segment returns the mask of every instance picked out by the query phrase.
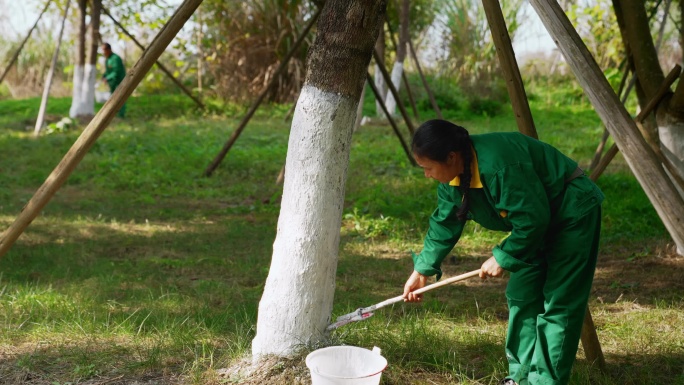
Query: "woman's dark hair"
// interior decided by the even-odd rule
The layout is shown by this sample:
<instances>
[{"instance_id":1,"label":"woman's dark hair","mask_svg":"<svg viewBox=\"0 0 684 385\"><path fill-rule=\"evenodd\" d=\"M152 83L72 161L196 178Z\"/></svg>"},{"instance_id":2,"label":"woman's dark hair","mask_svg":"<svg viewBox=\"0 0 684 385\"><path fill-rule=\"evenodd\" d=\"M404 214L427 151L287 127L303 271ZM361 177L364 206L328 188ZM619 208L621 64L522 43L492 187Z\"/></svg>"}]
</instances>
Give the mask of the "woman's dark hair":
<instances>
[{"instance_id":1,"label":"woman's dark hair","mask_svg":"<svg viewBox=\"0 0 684 385\"><path fill-rule=\"evenodd\" d=\"M472 143L468 131L464 128L444 120L435 119L424 122L415 132L412 141L412 152L416 155L438 162L443 163L447 161L449 153L454 152L460 154L464 163L463 173L459 175L460 181L459 189L464 197L457 213L458 220L466 220L470 204L468 191L469 192L471 179Z\"/></svg>"}]
</instances>

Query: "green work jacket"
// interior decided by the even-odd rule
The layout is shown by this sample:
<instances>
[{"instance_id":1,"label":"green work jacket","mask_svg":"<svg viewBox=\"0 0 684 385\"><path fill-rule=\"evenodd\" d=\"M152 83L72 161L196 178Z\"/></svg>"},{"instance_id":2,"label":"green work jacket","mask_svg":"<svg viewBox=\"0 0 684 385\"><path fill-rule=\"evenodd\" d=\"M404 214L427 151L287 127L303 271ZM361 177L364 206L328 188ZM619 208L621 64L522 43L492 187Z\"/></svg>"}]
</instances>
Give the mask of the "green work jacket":
<instances>
[{"instance_id":1,"label":"green work jacket","mask_svg":"<svg viewBox=\"0 0 684 385\"><path fill-rule=\"evenodd\" d=\"M488 229L509 232L509 236L493 249L493 256L503 269L513 272L525 267L542 263L544 245L553 241L553 235L562 230L563 226L602 203L604 196L595 184L585 176L572 180L574 188L572 194L565 194L567 181L577 169L577 163L564 155L552 146L520 133L491 133L471 136L475 155L472 167L473 175L469 191L470 203L468 218ZM422 252L413 256L415 270L424 275L441 277L440 264L459 240L465 224L456 215L462 200L457 178L449 183L440 183L438 187L438 206L430 218Z\"/></svg>"},{"instance_id":2,"label":"green work jacket","mask_svg":"<svg viewBox=\"0 0 684 385\"><path fill-rule=\"evenodd\" d=\"M119 85L125 76L125 68L122 60L117 54L113 53L105 60L105 72L103 76L112 89Z\"/></svg>"}]
</instances>

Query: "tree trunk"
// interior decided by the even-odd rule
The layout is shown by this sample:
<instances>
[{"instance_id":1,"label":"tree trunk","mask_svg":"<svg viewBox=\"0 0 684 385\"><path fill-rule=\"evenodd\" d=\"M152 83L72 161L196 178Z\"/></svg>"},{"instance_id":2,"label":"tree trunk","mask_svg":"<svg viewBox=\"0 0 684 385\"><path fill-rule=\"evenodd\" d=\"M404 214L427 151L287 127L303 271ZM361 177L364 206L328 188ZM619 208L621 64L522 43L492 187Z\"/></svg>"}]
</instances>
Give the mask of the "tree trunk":
<instances>
[{"instance_id":1,"label":"tree trunk","mask_svg":"<svg viewBox=\"0 0 684 385\"><path fill-rule=\"evenodd\" d=\"M70 109L69 116L73 118L79 116L83 116L82 94L83 82L84 84L86 53L85 47L86 41L86 8L87 0L78 0L78 34L76 44L76 54L73 79L72 102Z\"/></svg>"},{"instance_id":2,"label":"tree trunk","mask_svg":"<svg viewBox=\"0 0 684 385\"><path fill-rule=\"evenodd\" d=\"M404 70L404 63L407 51L407 42L409 38L409 0L401 0L400 21L400 25L399 42L396 48L396 59L391 72L391 81L398 92L400 88ZM393 93L388 93L386 99L386 106L388 111L392 116L396 116L397 101L395 99Z\"/></svg>"},{"instance_id":3,"label":"tree trunk","mask_svg":"<svg viewBox=\"0 0 684 385\"><path fill-rule=\"evenodd\" d=\"M384 65L384 63L378 63L376 62L374 66L374 81L376 88L381 94L384 101L388 93L386 85L380 69L380 65ZM386 47L384 30L382 28L379 33L375 48L379 54L382 60L384 60L385 50ZM378 100L376 100L376 116L380 117L384 117L384 112L382 112L382 108Z\"/></svg>"},{"instance_id":4,"label":"tree trunk","mask_svg":"<svg viewBox=\"0 0 684 385\"><path fill-rule=\"evenodd\" d=\"M94 116L95 110L95 92L97 77L97 71L96 67L100 42L100 18L102 5L100 0L92 0L91 5L90 36L90 46L84 72L84 77L81 86L80 112L79 116Z\"/></svg>"},{"instance_id":5,"label":"tree trunk","mask_svg":"<svg viewBox=\"0 0 684 385\"><path fill-rule=\"evenodd\" d=\"M344 192L353 125L370 58L384 18L385 2L327 0L324 5L316 39L309 53L306 79L295 109L288 147L282 202L271 265L260 304L257 325L257 333L253 341L252 351L255 362L268 353L283 356L295 353L297 349L322 340L331 315L333 300Z\"/></svg>"},{"instance_id":6,"label":"tree trunk","mask_svg":"<svg viewBox=\"0 0 684 385\"><path fill-rule=\"evenodd\" d=\"M632 50L636 74L646 97L640 99L640 104L643 109L646 103L654 98L665 77L658 59L656 45L653 40L644 3L637 0L620 0L619 8L624 19L625 31L623 38L627 39L627 43ZM660 149L666 160L673 166L675 175L667 170L668 177L674 179L684 177L684 81L684 74L682 74L674 95L665 97L655 110L655 119L651 118L643 122L647 139L652 146ZM678 254L684 254L684 244L677 242ZM684 198L684 193L677 183L674 183L680 196ZM668 13L670 3L666 1L664 15Z\"/></svg>"}]
</instances>

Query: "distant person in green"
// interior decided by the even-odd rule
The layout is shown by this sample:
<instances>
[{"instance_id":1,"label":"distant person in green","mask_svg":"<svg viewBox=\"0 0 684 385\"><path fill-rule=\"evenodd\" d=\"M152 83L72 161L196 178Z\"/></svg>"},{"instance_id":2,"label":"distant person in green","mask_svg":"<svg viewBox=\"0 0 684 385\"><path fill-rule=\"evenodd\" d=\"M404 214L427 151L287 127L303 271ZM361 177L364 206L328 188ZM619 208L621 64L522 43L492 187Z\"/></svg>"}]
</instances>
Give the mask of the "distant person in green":
<instances>
[{"instance_id":1,"label":"distant person in green","mask_svg":"<svg viewBox=\"0 0 684 385\"><path fill-rule=\"evenodd\" d=\"M416 162L423 168L425 175L440 182L437 188L437 207L430 218L423 249L419 255L414 255L414 270L404 286L404 299L409 302L421 301L421 295L413 292L425 285L428 276L441 276L440 264L460 239L466 220L471 220L488 229L511 233L500 244L493 248L491 256L481 266L480 278L501 276L504 270L511 272L506 291L509 310L509 320L505 348L509 373L499 384L504 385L567 385L575 359L597 259L601 220L601 206L604 196L597 186L587 177L575 162L550 145L517 132L470 135L466 129L444 120L430 120L417 129L413 137L412 150Z\"/></svg>"},{"instance_id":2,"label":"distant person in green","mask_svg":"<svg viewBox=\"0 0 684 385\"><path fill-rule=\"evenodd\" d=\"M106 58L105 63L105 71L102 78L109 85L112 95L116 89L124 78L126 73L122 59L116 54L112 52L111 45L108 43L103 43L102 48L103 54ZM116 115L122 118L125 117L126 105L125 102Z\"/></svg>"}]
</instances>

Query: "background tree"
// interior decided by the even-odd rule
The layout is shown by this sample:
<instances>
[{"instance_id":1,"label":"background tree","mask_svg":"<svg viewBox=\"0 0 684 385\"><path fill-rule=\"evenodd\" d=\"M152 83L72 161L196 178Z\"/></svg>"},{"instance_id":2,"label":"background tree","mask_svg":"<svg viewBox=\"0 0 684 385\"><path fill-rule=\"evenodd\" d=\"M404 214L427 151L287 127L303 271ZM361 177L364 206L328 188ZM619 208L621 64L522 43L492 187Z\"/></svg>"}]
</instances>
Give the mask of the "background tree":
<instances>
[{"instance_id":1,"label":"background tree","mask_svg":"<svg viewBox=\"0 0 684 385\"><path fill-rule=\"evenodd\" d=\"M100 33L100 15L102 4L101 0L77 0L78 8L78 27L76 37L76 52L73 76L73 84L72 103L69 115L72 117L88 117L95 115L95 91L96 83L98 78L97 63L99 48L101 42ZM89 7L90 15L89 23L87 23L87 11ZM86 34L88 30L90 31L88 45Z\"/></svg>"},{"instance_id":2,"label":"background tree","mask_svg":"<svg viewBox=\"0 0 684 385\"><path fill-rule=\"evenodd\" d=\"M255 358L268 354L289 355L301 347L324 339L324 331L330 320L332 309L345 187L352 133L359 101L372 51L385 18L385 2L327 0L321 15L317 36L308 57L306 79L294 114L288 148L283 196L271 265L260 304L257 325L257 333L253 341L252 351Z\"/></svg>"},{"instance_id":3,"label":"background tree","mask_svg":"<svg viewBox=\"0 0 684 385\"><path fill-rule=\"evenodd\" d=\"M649 25L646 5L643 1L633 0L614 0L613 4L616 16L621 30L625 45L628 49L637 79L636 87L639 105L642 109L656 96L658 89L665 79L665 74L660 62L655 48L654 37L657 26ZM667 160L679 170L680 176L684 177L684 84L681 77L674 92L670 92L659 102L654 114L647 118L644 124L646 128L646 140L655 148L661 150ZM684 245L677 244L679 254L684 254ZM678 14L680 27L682 20L682 12L680 7ZM656 16L653 20L660 20Z\"/></svg>"}]
</instances>

